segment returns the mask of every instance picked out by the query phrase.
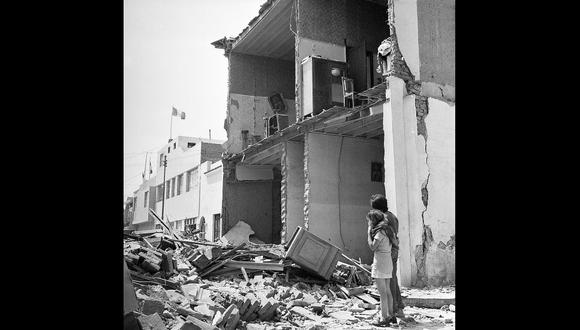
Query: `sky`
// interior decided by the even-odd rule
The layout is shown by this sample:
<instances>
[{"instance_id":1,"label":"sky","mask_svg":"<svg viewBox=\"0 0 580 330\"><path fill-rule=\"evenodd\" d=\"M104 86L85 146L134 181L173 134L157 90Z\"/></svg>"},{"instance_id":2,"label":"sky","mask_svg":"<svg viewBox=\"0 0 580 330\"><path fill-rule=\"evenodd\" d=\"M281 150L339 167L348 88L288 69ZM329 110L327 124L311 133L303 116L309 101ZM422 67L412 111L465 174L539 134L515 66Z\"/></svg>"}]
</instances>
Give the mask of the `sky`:
<instances>
[{"instance_id":1,"label":"sky","mask_svg":"<svg viewBox=\"0 0 580 330\"><path fill-rule=\"evenodd\" d=\"M210 128L212 139L227 140L223 125L226 115L227 89L227 59L223 54L223 50L214 48L210 43L224 37L236 37L258 13L260 6L266 0L124 0L124 199L132 195L142 182L141 174L144 169L146 153L150 152L154 175L156 168L156 152L169 141L172 106L186 113L185 121L173 116L172 137L180 135L208 138Z\"/></svg>"}]
</instances>

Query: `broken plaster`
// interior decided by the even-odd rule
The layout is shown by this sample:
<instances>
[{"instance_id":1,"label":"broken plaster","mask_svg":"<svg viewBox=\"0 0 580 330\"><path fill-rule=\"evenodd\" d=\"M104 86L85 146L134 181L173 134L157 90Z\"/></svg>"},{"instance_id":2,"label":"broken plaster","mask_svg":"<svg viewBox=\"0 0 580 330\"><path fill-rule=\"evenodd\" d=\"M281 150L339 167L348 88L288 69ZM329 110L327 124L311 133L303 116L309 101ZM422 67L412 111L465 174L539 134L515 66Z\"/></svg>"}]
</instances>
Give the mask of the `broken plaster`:
<instances>
[{"instance_id":1,"label":"broken plaster","mask_svg":"<svg viewBox=\"0 0 580 330\"><path fill-rule=\"evenodd\" d=\"M433 236L430 227L425 224L425 213L428 207L428 186L430 175L431 175L428 158L429 156L427 148L428 148L428 138L425 120L429 112L427 97L417 95L415 99L415 103L417 122L417 134L423 137L425 141L425 161L427 169L427 177L422 184L421 190L422 200L424 207L421 216L423 230L422 239L422 244L416 246L415 253L415 257L417 268L417 279L415 284L420 287L424 286L428 282L426 268L426 257L433 240Z\"/></svg>"}]
</instances>

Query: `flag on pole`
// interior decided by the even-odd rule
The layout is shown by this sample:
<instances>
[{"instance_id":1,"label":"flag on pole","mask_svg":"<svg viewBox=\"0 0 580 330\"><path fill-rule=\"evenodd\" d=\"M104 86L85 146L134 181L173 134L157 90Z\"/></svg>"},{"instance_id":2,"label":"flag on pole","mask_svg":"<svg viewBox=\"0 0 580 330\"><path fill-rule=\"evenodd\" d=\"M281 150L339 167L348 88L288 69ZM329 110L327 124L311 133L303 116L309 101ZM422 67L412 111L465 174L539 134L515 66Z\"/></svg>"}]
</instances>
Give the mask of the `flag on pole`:
<instances>
[{"instance_id":1,"label":"flag on pole","mask_svg":"<svg viewBox=\"0 0 580 330\"><path fill-rule=\"evenodd\" d=\"M172 116L178 116L182 119L185 119L185 114L186 116L185 112L180 111L178 110L174 107L172 107Z\"/></svg>"}]
</instances>

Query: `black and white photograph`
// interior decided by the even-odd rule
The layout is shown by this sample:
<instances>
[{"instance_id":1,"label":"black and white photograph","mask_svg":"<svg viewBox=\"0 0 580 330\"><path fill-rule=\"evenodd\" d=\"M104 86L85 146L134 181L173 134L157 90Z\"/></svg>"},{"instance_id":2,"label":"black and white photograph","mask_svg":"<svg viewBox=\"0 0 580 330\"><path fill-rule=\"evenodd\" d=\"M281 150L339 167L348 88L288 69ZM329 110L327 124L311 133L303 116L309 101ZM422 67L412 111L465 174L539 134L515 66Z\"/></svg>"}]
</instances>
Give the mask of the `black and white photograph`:
<instances>
[{"instance_id":1,"label":"black and white photograph","mask_svg":"<svg viewBox=\"0 0 580 330\"><path fill-rule=\"evenodd\" d=\"M205 330L374 329L445 330L456 329L455 302L455 180L455 0L123 0L123 210L122 256L123 262L123 327L127 330Z\"/></svg>"}]
</instances>

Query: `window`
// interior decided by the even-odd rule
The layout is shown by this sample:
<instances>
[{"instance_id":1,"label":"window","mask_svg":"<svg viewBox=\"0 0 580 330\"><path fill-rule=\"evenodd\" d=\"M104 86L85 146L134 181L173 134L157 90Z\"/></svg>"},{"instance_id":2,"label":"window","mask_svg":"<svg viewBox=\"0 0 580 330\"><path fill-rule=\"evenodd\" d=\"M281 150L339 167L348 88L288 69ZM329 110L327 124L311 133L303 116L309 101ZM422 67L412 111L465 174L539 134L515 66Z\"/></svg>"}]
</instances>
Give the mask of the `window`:
<instances>
[{"instance_id":1,"label":"window","mask_svg":"<svg viewBox=\"0 0 580 330\"><path fill-rule=\"evenodd\" d=\"M170 153L171 147L168 147L168 155Z\"/></svg>"},{"instance_id":2,"label":"window","mask_svg":"<svg viewBox=\"0 0 580 330\"><path fill-rule=\"evenodd\" d=\"M188 142L187 144L187 148L191 148L195 146L197 144L193 142Z\"/></svg>"},{"instance_id":3,"label":"window","mask_svg":"<svg viewBox=\"0 0 580 330\"><path fill-rule=\"evenodd\" d=\"M162 184L158 186L157 187L157 202L159 202L163 200L164 196L163 184Z\"/></svg>"},{"instance_id":4,"label":"window","mask_svg":"<svg viewBox=\"0 0 580 330\"><path fill-rule=\"evenodd\" d=\"M161 153L159 160L159 167L163 166L163 159L164 155L162 154Z\"/></svg>"},{"instance_id":5,"label":"window","mask_svg":"<svg viewBox=\"0 0 580 330\"><path fill-rule=\"evenodd\" d=\"M179 220L175 222L174 221L173 229L180 231L183 231L184 229L184 220Z\"/></svg>"},{"instance_id":6,"label":"window","mask_svg":"<svg viewBox=\"0 0 580 330\"><path fill-rule=\"evenodd\" d=\"M166 186L165 193L167 200L170 196L170 180L167 180L166 182Z\"/></svg>"},{"instance_id":7,"label":"window","mask_svg":"<svg viewBox=\"0 0 580 330\"><path fill-rule=\"evenodd\" d=\"M220 214L214 214L213 217L213 240L215 241L220 239L221 235L221 218Z\"/></svg>"},{"instance_id":8,"label":"window","mask_svg":"<svg viewBox=\"0 0 580 330\"><path fill-rule=\"evenodd\" d=\"M180 195L181 193L182 186L183 182L183 174L179 174L181 175L178 175L177 180L177 195Z\"/></svg>"},{"instance_id":9,"label":"window","mask_svg":"<svg viewBox=\"0 0 580 330\"><path fill-rule=\"evenodd\" d=\"M176 142L174 142L173 147L173 149L176 149Z\"/></svg>"},{"instance_id":10,"label":"window","mask_svg":"<svg viewBox=\"0 0 580 330\"><path fill-rule=\"evenodd\" d=\"M197 181L197 168L196 168L187 172L186 181L186 192L189 192L195 185Z\"/></svg>"},{"instance_id":11,"label":"window","mask_svg":"<svg viewBox=\"0 0 580 330\"><path fill-rule=\"evenodd\" d=\"M148 197L148 193L150 192L146 191L144 195L144 207L147 207Z\"/></svg>"},{"instance_id":12,"label":"window","mask_svg":"<svg viewBox=\"0 0 580 330\"><path fill-rule=\"evenodd\" d=\"M175 195L175 190L176 180L177 179L173 178L171 180L171 197L174 197Z\"/></svg>"}]
</instances>

